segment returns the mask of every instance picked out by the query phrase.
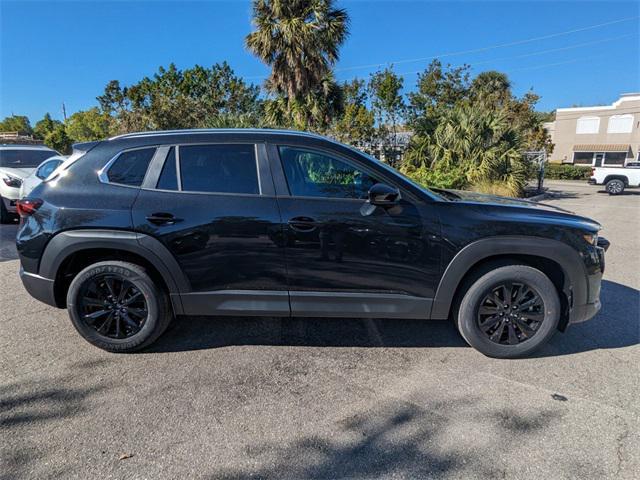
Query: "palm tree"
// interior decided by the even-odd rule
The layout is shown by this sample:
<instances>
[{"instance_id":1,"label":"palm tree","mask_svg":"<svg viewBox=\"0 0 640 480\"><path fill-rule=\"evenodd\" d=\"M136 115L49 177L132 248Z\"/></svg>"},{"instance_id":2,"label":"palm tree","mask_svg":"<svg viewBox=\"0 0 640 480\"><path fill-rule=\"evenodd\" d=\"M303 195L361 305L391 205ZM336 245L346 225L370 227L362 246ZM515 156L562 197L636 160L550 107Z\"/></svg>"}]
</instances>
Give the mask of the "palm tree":
<instances>
[{"instance_id":1,"label":"palm tree","mask_svg":"<svg viewBox=\"0 0 640 480\"><path fill-rule=\"evenodd\" d=\"M334 8L334 0L253 0L253 23L256 29L246 37L246 47L271 67L271 73L266 83L267 90L276 96L284 98L288 113L300 124L305 125L314 118L314 110L317 110L318 97L333 89L327 87L327 79L331 78L332 67L338 59L338 49L344 42L348 34L348 16L345 10Z\"/></svg>"}]
</instances>

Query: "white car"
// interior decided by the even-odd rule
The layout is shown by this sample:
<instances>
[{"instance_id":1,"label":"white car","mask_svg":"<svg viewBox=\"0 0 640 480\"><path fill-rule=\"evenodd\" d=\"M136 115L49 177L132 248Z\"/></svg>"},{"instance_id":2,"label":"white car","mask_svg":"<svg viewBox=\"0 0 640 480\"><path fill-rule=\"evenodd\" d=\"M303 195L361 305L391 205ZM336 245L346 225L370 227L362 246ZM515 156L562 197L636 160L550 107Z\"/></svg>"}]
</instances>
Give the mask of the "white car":
<instances>
[{"instance_id":1,"label":"white car","mask_svg":"<svg viewBox=\"0 0 640 480\"><path fill-rule=\"evenodd\" d=\"M588 183L594 185L605 185L605 190L611 195L618 195L622 193L626 187L636 187L640 186L640 164L633 162L624 167L593 167L591 176Z\"/></svg>"},{"instance_id":2,"label":"white car","mask_svg":"<svg viewBox=\"0 0 640 480\"><path fill-rule=\"evenodd\" d=\"M0 223L7 223L11 221L13 216L16 212L16 202L20 197L20 188L24 179L36 170L37 167L45 160L53 156L59 156L59 153L47 147L38 145L17 145L5 144L0 146Z\"/></svg>"},{"instance_id":3,"label":"white car","mask_svg":"<svg viewBox=\"0 0 640 480\"><path fill-rule=\"evenodd\" d=\"M39 165L36 170L24 179L20 188L19 198L24 198L38 185L56 170L56 168L62 164L68 157L56 155L46 160Z\"/></svg>"}]
</instances>

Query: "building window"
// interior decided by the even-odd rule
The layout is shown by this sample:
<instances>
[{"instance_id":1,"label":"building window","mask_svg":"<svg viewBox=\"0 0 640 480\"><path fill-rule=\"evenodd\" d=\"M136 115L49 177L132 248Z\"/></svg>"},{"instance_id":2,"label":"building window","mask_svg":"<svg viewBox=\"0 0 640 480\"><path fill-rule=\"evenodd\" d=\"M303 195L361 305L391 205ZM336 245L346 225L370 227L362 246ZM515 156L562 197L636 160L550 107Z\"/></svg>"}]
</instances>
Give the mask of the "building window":
<instances>
[{"instance_id":1,"label":"building window","mask_svg":"<svg viewBox=\"0 0 640 480\"><path fill-rule=\"evenodd\" d=\"M623 115L614 115L609 118L608 127L607 133L631 133L632 131L634 120L634 116L631 114L627 114Z\"/></svg>"},{"instance_id":2,"label":"building window","mask_svg":"<svg viewBox=\"0 0 640 480\"><path fill-rule=\"evenodd\" d=\"M626 152L606 152L604 158L603 165L610 166L624 166L625 161L626 157Z\"/></svg>"},{"instance_id":3,"label":"building window","mask_svg":"<svg viewBox=\"0 0 640 480\"><path fill-rule=\"evenodd\" d=\"M581 117L577 120L576 129L576 134L597 134L599 131L600 117L586 116L585 117Z\"/></svg>"},{"instance_id":4,"label":"building window","mask_svg":"<svg viewBox=\"0 0 640 480\"><path fill-rule=\"evenodd\" d=\"M583 165L592 165L594 156L594 152L574 152L574 164Z\"/></svg>"}]
</instances>

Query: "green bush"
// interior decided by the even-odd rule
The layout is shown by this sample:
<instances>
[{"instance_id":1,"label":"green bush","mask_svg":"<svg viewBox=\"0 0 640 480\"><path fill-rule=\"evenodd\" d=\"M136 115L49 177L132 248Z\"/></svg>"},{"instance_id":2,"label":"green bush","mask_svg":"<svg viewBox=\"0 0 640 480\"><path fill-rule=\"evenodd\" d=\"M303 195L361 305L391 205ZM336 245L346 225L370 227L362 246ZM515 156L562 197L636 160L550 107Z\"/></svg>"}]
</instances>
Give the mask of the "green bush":
<instances>
[{"instance_id":1,"label":"green bush","mask_svg":"<svg viewBox=\"0 0 640 480\"><path fill-rule=\"evenodd\" d=\"M470 185L464 170L458 167L452 167L448 168L441 164L437 164L433 169L425 167L400 169L401 171L414 181L426 187L450 189L464 189Z\"/></svg>"},{"instance_id":2,"label":"green bush","mask_svg":"<svg viewBox=\"0 0 640 480\"><path fill-rule=\"evenodd\" d=\"M545 166L545 178L555 180L587 180L591 175L591 166L579 166L568 164L546 163Z\"/></svg>"}]
</instances>

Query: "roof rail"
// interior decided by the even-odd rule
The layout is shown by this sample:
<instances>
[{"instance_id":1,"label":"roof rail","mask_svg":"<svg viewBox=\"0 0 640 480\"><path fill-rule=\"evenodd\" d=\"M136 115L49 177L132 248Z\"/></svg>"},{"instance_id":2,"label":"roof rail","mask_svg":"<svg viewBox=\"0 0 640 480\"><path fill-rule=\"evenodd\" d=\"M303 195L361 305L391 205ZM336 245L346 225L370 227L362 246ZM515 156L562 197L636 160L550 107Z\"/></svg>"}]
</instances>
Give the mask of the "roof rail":
<instances>
[{"instance_id":1,"label":"roof rail","mask_svg":"<svg viewBox=\"0 0 640 480\"><path fill-rule=\"evenodd\" d=\"M132 138L149 137L167 135L181 135L196 134L219 133L261 133L268 134L289 135L306 136L316 138L326 138L314 133L294 130L267 129L253 128L224 128L214 129L196 129L166 130L128 133L115 136L108 139L109 141L119 139Z\"/></svg>"}]
</instances>

